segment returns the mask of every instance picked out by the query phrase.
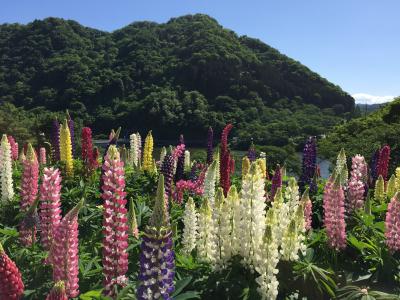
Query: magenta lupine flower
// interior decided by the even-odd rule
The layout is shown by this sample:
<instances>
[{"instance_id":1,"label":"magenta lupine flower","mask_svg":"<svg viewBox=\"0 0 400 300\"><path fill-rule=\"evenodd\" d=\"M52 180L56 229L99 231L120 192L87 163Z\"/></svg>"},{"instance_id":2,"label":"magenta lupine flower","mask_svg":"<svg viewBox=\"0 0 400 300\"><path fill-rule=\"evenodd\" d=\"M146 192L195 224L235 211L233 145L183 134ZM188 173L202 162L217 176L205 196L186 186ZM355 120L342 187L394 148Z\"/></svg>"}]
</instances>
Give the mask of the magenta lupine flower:
<instances>
[{"instance_id":1,"label":"magenta lupine flower","mask_svg":"<svg viewBox=\"0 0 400 300\"><path fill-rule=\"evenodd\" d=\"M127 251L128 243L128 230L126 201L124 170L124 164L120 160L120 155L115 145L111 145L108 150L103 165L104 174L103 175L102 199L104 200L103 231L103 249L102 253L103 273L104 277L103 282L104 289L103 294L110 297L115 297L115 290L117 286L125 286L127 279L125 275L128 269L128 255Z\"/></svg>"},{"instance_id":2,"label":"magenta lupine flower","mask_svg":"<svg viewBox=\"0 0 400 300\"><path fill-rule=\"evenodd\" d=\"M345 213L344 202L345 199L343 187L340 184L339 180L340 180L338 175L335 179L331 178L328 181L325 187L323 199L324 217L324 226L325 226L328 239L328 245L336 250L341 250L346 248L346 226L344 217Z\"/></svg>"},{"instance_id":3,"label":"magenta lupine flower","mask_svg":"<svg viewBox=\"0 0 400 300\"><path fill-rule=\"evenodd\" d=\"M175 182L179 181L179 180L183 179L184 173L184 152L185 150L183 150L180 154L176 159L177 163L176 168L175 178ZM179 144L180 148L182 149L186 149L185 148L184 138L183 135L180 135Z\"/></svg>"},{"instance_id":4,"label":"magenta lupine flower","mask_svg":"<svg viewBox=\"0 0 400 300\"><path fill-rule=\"evenodd\" d=\"M313 179L314 179L316 173L317 161L317 154L315 137L309 137L303 149L302 172L300 177L299 184L300 191L304 191L306 186L308 185L312 194L316 192L317 187Z\"/></svg>"},{"instance_id":5,"label":"magenta lupine flower","mask_svg":"<svg viewBox=\"0 0 400 300\"><path fill-rule=\"evenodd\" d=\"M79 296L79 280L78 276L79 272L78 237L78 215L79 211L83 205L83 200L67 213L56 228L49 256L49 260L52 264L53 268L53 281L55 282L64 281L66 293L69 298L73 298Z\"/></svg>"},{"instance_id":6,"label":"magenta lupine flower","mask_svg":"<svg viewBox=\"0 0 400 300\"><path fill-rule=\"evenodd\" d=\"M365 161L364 157L360 155L357 155L352 158L352 170L350 174L350 178L348 182L347 196L348 200L348 206L349 212L353 211L357 209L361 209L364 205L365 195L365 189L367 180L368 172L368 168Z\"/></svg>"},{"instance_id":7,"label":"magenta lupine flower","mask_svg":"<svg viewBox=\"0 0 400 300\"><path fill-rule=\"evenodd\" d=\"M174 162L175 162L174 158L171 154L167 154L164 159L161 166L160 171L162 175L163 173L165 180L165 186L166 198L167 198L172 195L171 194L171 189L173 177Z\"/></svg>"},{"instance_id":8,"label":"magenta lupine flower","mask_svg":"<svg viewBox=\"0 0 400 300\"><path fill-rule=\"evenodd\" d=\"M207 142L207 159L206 161L209 166L213 161L213 131L212 127L209 127L208 131Z\"/></svg>"},{"instance_id":9,"label":"magenta lupine flower","mask_svg":"<svg viewBox=\"0 0 400 300\"><path fill-rule=\"evenodd\" d=\"M392 253L400 250L400 196L400 192L397 192L388 205L388 209L386 214L385 227L385 231L386 243L389 249Z\"/></svg>"},{"instance_id":10,"label":"magenta lupine flower","mask_svg":"<svg viewBox=\"0 0 400 300\"><path fill-rule=\"evenodd\" d=\"M33 204L37 198L38 188L39 166L36 154L31 144L29 144L27 149L27 153L26 158L23 163L23 171L21 181L21 196L20 207L22 212L27 212ZM36 240L36 214L33 219L29 216L21 222L19 230L19 238L22 245L27 246L31 246Z\"/></svg>"},{"instance_id":11,"label":"magenta lupine flower","mask_svg":"<svg viewBox=\"0 0 400 300\"><path fill-rule=\"evenodd\" d=\"M43 172L42 181L40 188L40 215L41 233L40 231L41 241L42 245L45 250L50 250L51 244L53 240L54 234L56 227L60 224L61 218L61 201L60 203L61 179L60 172L58 169L50 168L44 168Z\"/></svg>"},{"instance_id":12,"label":"magenta lupine flower","mask_svg":"<svg viewBox=\"0 0 400 300\"><path fill-rule=\"evenodd\" d=\"M60 125L57 119L56 118L53 122L52 126L51 135L52 155L52 158L53 162L59 161L60 159Z\"/></svg>"},{"instance_id":13,"label":"magenta lupine flower","mask_svg":"<svg viewBox=\"0 0 400 300\"><path fill-rule=\"evenodd\" d=\"M13 161L18 160L18 145L15 141L14 137L10 135L8 135L7 138L10 144L11 150L11 155Z\"/></svg>"},{"instance_id":14,"label":"magenta lupine flower","mask_svg":"<svg viewBox=\"0 0 400 300\"><path fill-rule=\"evenodd\" d=\"M278 188L282 187L282 177L281 168L279 164L276 167L276 169L271 181L271 188L270 195L270 199L273 200L275 195Z\"/></svg>"},{"instance_id":15,"label":"magenta lupine flower","mask_svg":"<svg viewBox=\"0 0 400 300\"><path fill-rule=\"evenodd\" d=\"M184 192L188 191L191 195L199 195L199 196L203 195L204 191L204 187L205 171L203 171L196 180L181 180L176 183L176 185L174 195L174 200L180 204L183 202L183 198Z\"/></svg>"},{"instance_id":16,"label":"magenta lupine flower","mask_svg":"<svg viewBox=\"0 0 400 300\"><path fill-rule=\"evenodd\" d=\"M42 146L39 150L39 160L41 165L45 165L47 163L46 154L46 149L43 147Z\"/></svg>"},{"instance_id":17,"label":"magenta lupine flower","mask_svg":"<svg viewBox=\"0 0 400 300\"><path fill-rule=\"evenodd\" d=\"M227 196L227 193L230 187L231 164L231 160L232 160L229 149L228 148L228 136L230 131L232 130L233 126L232 124L227 124L223 130L222 133L221 137L220 154L220 185L223 189L224 191L224 195Z\"/></svg>"},{"instance_id":18,"label":"magenta lupine flower","mask_svg":"<svg viewBox=\"0 0 400 300\"><path fill-rule=\"evenodd\" d=\"M81 151L82 156L82 160L85 164L86 172L89 173L92 171L93 164L92 159L93 161L93 149L92 136L92 132L90 128L88 127L83 127L81 133L81 143L82 153Z\"/></svg>"},{"instance_id":19,"label":"magenta lupine flower","mask_svg":"<svg viewBox=\"0 0 400 300\"><path fill-rule=\"evenodd\" d=\"M391 150L389 145L386 145L380 149L379 158L377 166L377 176L378 178L381 174L386 183L388 172L388 168L390 157L390 152Z\"/></svg>"},{"instance_id":20,"label":"magenta lupine flower","mask_svg":"<svg viewBox=\"0 0 400 300\"><path fill-rule=\"evenodd\" d=\"M175 273L175 263L172 238L172 234L166 209L164 202L165 195L163 175L160 175L157 192L157 196L154 209L148 225L145 229L141 246L139 279L140 283L137 292L137 296L138 300L151 299L157 299L172 300L172 294L174 290L174 285L173 281Z\"/></svg>"}]
</instances>

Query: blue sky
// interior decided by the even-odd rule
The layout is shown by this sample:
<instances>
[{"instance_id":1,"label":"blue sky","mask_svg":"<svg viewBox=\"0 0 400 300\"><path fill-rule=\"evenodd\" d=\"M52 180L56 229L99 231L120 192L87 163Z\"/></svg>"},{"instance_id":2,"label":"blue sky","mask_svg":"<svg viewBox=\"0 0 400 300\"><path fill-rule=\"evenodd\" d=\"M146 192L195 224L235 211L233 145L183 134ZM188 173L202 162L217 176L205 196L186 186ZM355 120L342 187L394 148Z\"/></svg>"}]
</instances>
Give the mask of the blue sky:
<instances>
[{"instance_id":1,"label":"blue sky","mask_svg":"<svg viewBox=\"0 0 400 300\"><path fill-rule=\"evenodd\" d=\"M245 1L235 0L73 0L1 0L0 23L27 23L35 19L41 19L51 16L73 19L84 25L108 31L115 30L135 21L148 20L164 22L173 17L195 13L205 13L215 18L225 27L233 30L239 34L258 38L289 56L299 61L356 97L359 102L379 102L386 101L394 96L400 96L400 24L399 20L400 0L249 0Z\"/></svg>"}]
</instances>

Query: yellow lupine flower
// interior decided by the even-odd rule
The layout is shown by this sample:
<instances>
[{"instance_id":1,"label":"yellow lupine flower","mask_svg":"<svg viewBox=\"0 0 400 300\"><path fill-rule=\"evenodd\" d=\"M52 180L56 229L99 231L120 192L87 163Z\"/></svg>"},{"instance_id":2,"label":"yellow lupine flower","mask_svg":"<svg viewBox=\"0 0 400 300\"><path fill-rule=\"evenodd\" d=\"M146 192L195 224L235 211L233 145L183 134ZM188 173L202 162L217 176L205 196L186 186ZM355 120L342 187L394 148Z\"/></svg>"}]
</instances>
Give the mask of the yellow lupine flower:
<instances>
[{"instance_id":1,"label":"yellow lupine flower","mask_svg":"<svg viewBox=\"0 0 400 300\"><path fill-rule=\"evenodd\" d=\"M143 169L144 171L153 172L153 146L154 144L152 135L152 131L149 131L148 135L146 137L144 146L143 159Z\"/></svg>"},{"instance_id":2,"label":"yellow lupine flower","mask_svg":"<svg viewBox=\"0 0 400 300\"><path fill-rule=\"evenodd\" d=\"M390 199L394 196L397 191L396 183L396 179L395 175L392 175L387 183L387 187L386 194L389 199Z\"/></svg>"},{"instance_id":3,"label":"yellow lupine flower","mask_svg":"<svg viewBox=\"0 0 400 300\"><path fill-rule=\"evenodd\" d=\"M396 186L399 191L400 189L400 167L397 167L396 170Z\"/></svg>"},{"instance_id":4,"label":"yellow lupine flower","mask_svg":"<svg viewBox=\"0 0 400 300\"><path fill-rule=\"evenodd\" d=\"M375 184L375 188L374 195L375 198L378 202L383 203L385 202L385 185L383 177L380 175L378 179Z\"/></svg>"},{"instance_id":5,"label":"yellow lupine flower","mask_svg":"<svg viewBox=\"0 0 400 300\"><path fill-rule=\"evenodd\" d=\"M250 161L248 157L246 156L244 156L242 160L242 178L243 178L249 173L250 169Z\"/></svg>"},{"instance_id":6,"label":"yellow lupine flower","mask_svg":"<svg viewBox=\"0 0 400 300\"><path fill-rule=\"evenodd\" d=\"M73 176L73 167L72 148L71 141L70 132L66 118L60 129L60 160L65 163L66 169L66 175L69 176Z\"/></svg>"}]
</instances>

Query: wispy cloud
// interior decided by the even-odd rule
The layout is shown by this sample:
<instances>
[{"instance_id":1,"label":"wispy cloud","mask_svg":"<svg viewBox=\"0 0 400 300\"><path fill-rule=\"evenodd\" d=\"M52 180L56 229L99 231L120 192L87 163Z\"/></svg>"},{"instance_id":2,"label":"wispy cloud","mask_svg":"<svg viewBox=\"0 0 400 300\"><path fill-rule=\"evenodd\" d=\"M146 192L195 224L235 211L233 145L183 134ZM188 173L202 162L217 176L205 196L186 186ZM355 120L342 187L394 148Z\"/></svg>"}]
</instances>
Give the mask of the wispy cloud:
<instances>
[{"instance_id":1,"label":"wispy cloud","mask_svg":"<svg viewBox=\"0 0 400 300\"><path fill-rule=\"evenodd\" d=\"M355 100L356 103L365 104L378 104L392 101L395 97L393 96L378 96L362 93L355 93L357 94L353 94L352 96Z\"/></svg>"}]
</instances>

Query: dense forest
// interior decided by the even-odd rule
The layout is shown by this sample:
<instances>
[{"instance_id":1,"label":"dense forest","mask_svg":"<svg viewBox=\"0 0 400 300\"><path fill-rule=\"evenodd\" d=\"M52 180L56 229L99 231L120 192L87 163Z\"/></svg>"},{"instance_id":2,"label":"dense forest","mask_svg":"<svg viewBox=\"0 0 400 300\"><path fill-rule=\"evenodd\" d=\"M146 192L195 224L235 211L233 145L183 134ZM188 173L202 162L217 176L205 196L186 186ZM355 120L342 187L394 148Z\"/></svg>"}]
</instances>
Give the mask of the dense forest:
<instances>
[{"instance_id":1,"label":"dense forest","mask_svg":"<svg viewBox=\"0 0 400 300\"><path fill-rule=\"evenodd\" d=\"M47 131L48 119L68 109L78 124L90 125L96 134L105 134L112 128L123 126L122 136L138 130L144 133L145 128L153 128L154 134L161 139L176 138L176 132L188 134L195 139L204 139L209 125L220 131L224 124L231 122L235 125L233 147L246 148L251 138L258 144L279 147L293 147L310 135L320 135L355 114L354 98L301 64L260 41L246 36L240 36L218 24L216 20L200 14L174 18L164 24L149 22L136 22L119 30L109 33L85 27L74 21L52 18L34 21L26 25L14 24L0 24L0 102L0 114L13 120L5 121L1 130L25 133Z\"/></svg>"},{"instance_id":2,"label":"dense forest","mask_svg":"<svg viewBox=\"0 0 400 300\"><path fill-rule=\"evenodd\" d=\"M350 157L363 152L369 161L378 148L387 144L391 147L391 159L393 167L400 165L400 97L399 97L378 110L365 117L361 117L353 119L345 124L337 126L325 139L320 141L320 151L326 157L334 159L337 151L341 148L345 148Z\"/></svg>"}]
</instances>

